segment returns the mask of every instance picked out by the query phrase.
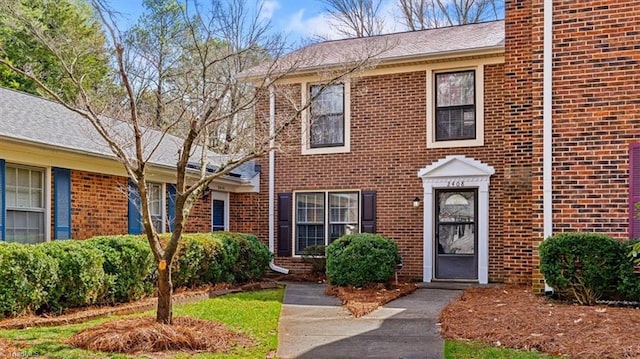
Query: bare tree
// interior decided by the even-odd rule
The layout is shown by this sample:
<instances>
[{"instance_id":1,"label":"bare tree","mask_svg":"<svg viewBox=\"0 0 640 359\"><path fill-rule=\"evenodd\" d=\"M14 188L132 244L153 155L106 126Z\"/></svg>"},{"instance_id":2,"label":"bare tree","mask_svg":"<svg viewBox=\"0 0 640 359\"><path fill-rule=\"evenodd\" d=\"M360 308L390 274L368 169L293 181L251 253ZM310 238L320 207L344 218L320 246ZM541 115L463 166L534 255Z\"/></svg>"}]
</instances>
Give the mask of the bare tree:
<instances>
[{"instance_id":1,"label":"bare tree","mask_svg":"<svg viewBox=\"0 0 640 359\"><path fill-rule=\"evenodd\" d=\"M50 87L43 79L46 73L34 71L28 62L23 66L17 66L2 56L4 50L0 45L0 63L13 71L34 81L45 95L87 120L124 168L139 193L142 224L158 268L158 302L156 320L161 323L172 324L172 298L171 265L192 207L212 181L228 174L239 166L276 148L274 140L286 136L313 98L303 104L290 85L280 85L280 80L308 62L317 61L319 56L332 54L315 53L312 47L282 57L283 46L281 40L268 35L268 25L257 20L259 12L251 13L243 5L243 0L231 0L200 9L196 3L179 3L179 19L185 26L179 42L173 43L166 57L181 68L179 72L163 78L162 86L148 86L158 74L157 58L143 51L145 46L130 47L115 25L114 14L102 0L92 0L96 15L109 37L109 42L83 43L80 48L76 38L50 32L30 13L15 5L15 0L0 0L0 9L11 21L4 25L22 29L56 61L78 94L79 101L71 103L62 96L59 89ZM153 225L148 194L147 172L162 145L167 143L174 145L176 191L174 224L170 240L163 246ZM108 54L114 67L115 90L95 95L85 88L82 69L74 65L86 57L97 54ZM345 66L317 74L327 86L354 74L371 64L371 59L387 49L358 48L341 62ZM283 113L272 123L252 109L269 94L290 100L289 112ZM210 149L212 133L231 138L227 144L228 154L220 155ZM244 77L251 78L251 85L235 80L238 73L255 62L269 59L262 66ZM162 107L159 122L157 112L140 108L141 104L150 103L149 98L158 100Z\"/></svg>"},{"instance_id":2,"label":"bare tree","mask_svg":"<svg viewBox=\"0 0 640 359\"><path fill-rule=\"evenodd\" d=\"M500 18L504 4L504 0L399 0L398 4L401 14L401 20L407 28L412 31L438 27L460 25L492 20L496 20Z\"/></svg>"},{"instance_id":3,"label":"bare tree","mask_svg":"<svg viewBox=\"0 0 640 359\"><path fill-rule=\"evenodd\" d=\"M342 34L351 37L363 37L381 34L383 31L384 23L380 14L381 0L319 0L324 4L325 9L334 20L338 26L338 31Z\"/></svg>"}]
</instances>

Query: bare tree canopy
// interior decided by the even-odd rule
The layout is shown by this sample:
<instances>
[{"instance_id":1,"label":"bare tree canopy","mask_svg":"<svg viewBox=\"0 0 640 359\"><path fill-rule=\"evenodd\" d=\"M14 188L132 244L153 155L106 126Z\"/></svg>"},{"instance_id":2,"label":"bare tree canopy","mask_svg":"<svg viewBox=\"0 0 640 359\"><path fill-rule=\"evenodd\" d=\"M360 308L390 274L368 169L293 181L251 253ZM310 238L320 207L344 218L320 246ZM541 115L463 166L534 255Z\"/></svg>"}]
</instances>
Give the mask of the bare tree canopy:
<instances>
[{"instance_id":1,"label":"bare tree canopy","mask_svg":"<svg viewBox=\"0 0 640 359\"><path fill-rule=\"evenodd\" d=\"M411 31L448 26L461 25L481 22L484 21L496 20L500 18L504 8L504 0L398 0L398 4L401 14L401 20L406 28Z\"/></svg>"},{"instance_id":2,"label":"bare tree canopy","mask_svg":"<svg viewBox=\"0 0 640 359\"><path fill-rule=\"evenodd\" d=\"M192 208L211 182L229 174L236 168L277 148L275 140L286 136L314 97L302 103L300 91L278 81L305 63L305 56L319 56L302 50L283 59L284 44L279 36L270 34L269 24L260 20L260 7L250 9L244 0L213 1L204 6L194 0L146 0L144 17L127 33L119 33L115 14L104 0L92 0L93 16L86 18L89 27L97 24L104 30L96 41L81 41L82 34L64 34L50 30L60 28L55 19L44 18L26 6L38 0L0 0L0 26L4 33L21 32L26 44L34 44L47 60L58 68L66 86L62 88L46 81L48 74L38 58L25 57L18 61L10 61L8 42L0 41L0 64L10 71L33 82L39 91L86 120L122 165L137 192L143 228L157 265L158 273L158 303L156 321L168 324L172 323L172 298L171 265ZM161 149L173 148L174 153L161 153L175 163L175 216L170 240L166 243L161 241L151 215L149 195L148 173ZM354 74L376 55L376 51L359 54L343 67L319 73L318 78L325 83L316 96L332 84ZM93 66L77 66L104 57L110 65L110 85L96 88L85 80L92 70ZM253 110L270 95L279 96L291 110L275 119ZM251 83L238 81L238 74L259 63L263 63L259 75L252 77Z\"/></svg>"},{"instance_id":3,"label":"bare tree canopy","mask_svg":"<svg viewBox=\"0 0 640 359\"><path fill-rule=\"evenodd\" d=\"M384 22L380 14L381 0L319 0L325 7L325 9L338 26L337 31L343 35L351 37L363 37L381 34L383 32Z\"/></svg>"}]
</instances>

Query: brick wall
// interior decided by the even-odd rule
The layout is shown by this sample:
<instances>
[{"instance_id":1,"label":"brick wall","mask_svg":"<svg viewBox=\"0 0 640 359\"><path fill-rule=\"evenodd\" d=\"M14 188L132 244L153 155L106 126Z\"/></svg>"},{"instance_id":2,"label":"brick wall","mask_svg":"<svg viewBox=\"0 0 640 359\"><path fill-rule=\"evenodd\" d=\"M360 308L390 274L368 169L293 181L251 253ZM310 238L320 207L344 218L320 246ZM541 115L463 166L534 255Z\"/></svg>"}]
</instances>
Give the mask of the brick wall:
<instances>
[{"instance_id":1,"label":"brick wall","mask_svg":"<svg viewBox=\"0 0 640 359\"><path fill-rule=\"evenodd\" d=\"M640 87L640 4L636 1L566 1L554 1L553 32L553 232L578 231L600 232L622 239L627 238L628 224L628 159L627 150L629 143L640 141L640 102L638 98ZM515 129L519 129L519 136L507 135L507 150L513 158L518 158L518 144L525 144L524 136L530 133L532 141L531 184L531 260L533 288L542 288L542 277L539 271L538 245L543 239L542 192L542 112L543 0L506 1L505 87L508 91L505 97L507 113L505 119ZM527 238L517 236L518 226L525 230L529 225L523 216L523 220L511 222L505 219L505 235L514 239L512 252L524 245ZM513 219L516 214L526 214L526 206L517 210L505 209L505 216ZM519 198L506 186L505 204Z\"/></svg>"},{"instance_id":2,"label":"brick wall","mask_svg":"<svg viewBox=\"0 0 640 359\"><path fill-rule=\"evenodd\" d=\"M533 243L532 242L532 151L533 147L532 140L533 107L532 98L532 21L531 0L505 1L505 23L504 108L504 170L503 217L502 269L505 282L526 283L531 281Z\"/></svg>"},{"instance_id":3,"label":"brick wall","mask_svg":"<svg viewBox=\"0 0 640 359\"><path fill-rule=\"evenodd\" d=\"M423 189L421 179L417 177L418 170L447 155L463 155L477 159L495 167L497 172L491 179L490 248L492 257L499 254L502 244L501 208L503 204L501 192L504 159L502 154L503 108L502 101L503 65L492 65L485 68L486 107L485 112L485 147L426 150L426 75L425 71L366 77L352 82L351 125L351 152L346 154L300 155L300 127L282 146L293 150L278 153L276 159L276 193L303 190L343 190L348 189L375 190L377 194L377 232L397 242L404 260L403 274L421 278L423 262L423 210L412 206L413 197L422 198ZM490 280L498 280L503 277L500 259L491 259ZM288 258L277 258L276 263L291 268L300 268L299 260ZM267 192L262 191L259 205L266 214ZM262 176L261 188L266 189L268 177ZM262 164L265 174L269 166L265 160ZM285 105L279 101L276 107L280 110Z\"/></svg>"},{"instance_id":4,"label":"brick wall","mask_svg":"<svg viewBox=\"0 0 640 359\"><path fill-rule=\"evenodd\" d=\"M71 178L72 216L72 239L86 239L98 235L127 234L127 178L100 174L82 171L72 170Z\"/></svg>"}]
</instances>

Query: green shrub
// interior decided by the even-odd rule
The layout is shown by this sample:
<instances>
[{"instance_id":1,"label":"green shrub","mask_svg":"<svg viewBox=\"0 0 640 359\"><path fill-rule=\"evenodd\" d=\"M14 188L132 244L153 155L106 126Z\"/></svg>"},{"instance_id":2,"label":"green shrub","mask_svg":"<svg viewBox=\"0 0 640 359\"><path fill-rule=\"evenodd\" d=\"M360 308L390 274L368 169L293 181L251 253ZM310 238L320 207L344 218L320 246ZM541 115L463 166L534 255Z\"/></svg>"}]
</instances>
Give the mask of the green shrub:
<instances>
[{"instance_id":1,"label":"green shrub","mask_svg":"<svg viewBox=\"0 0 640 359\"><path fill-rule=\"evenodd\" d=\"M361 287L371 283L377 283L386 282L394 273L395 267L401 260L396 243L382 236L374 234L363 233L343 236L326 247L326 263L327 277L330 283L336 285L350 285Z\"/></svg>"},{"instance_id":2,"label":"green shrub","mask_svg":"<svg viewBox=\"0 0 640 359\"><path fill-rule=\"evenodd\" d=\"M311 269L312 273L326 273L326 249L324 245L313 245L305 248L302 253L302 261L311 265Z\"/></svg>"},{"instance_id":3,"label":"green shrub","mask_svg":"<svg viewBox=\"0 0 640 359\"><path fill-rule=\"evenodd\" d=\"M633 249L640 244L640 240L634 240L622 245L624 245L627 256L621 262L618 281L617 290L621 298L623 299L635 301L640 301L640 274L636 273L634 265L640 264L634 259L636 259L633 255Z\"/></svg>"},{"instance_id":4,"label":"green shrub","mask_svg":"<svg viewBox=\"0 0 640 359\"><path fill-rule=\"evenodd\" d=\"M620 269L626 257L625 245L603 234L585 233L562 233L546 239L540 246L541 271L547 282L562 299L575 299L578 303L590 305L595 303L599 298L608 299L616 296L615 292L619 279Z\"/></svg>"},{"instance_id":5,"label":"green shrub","mask_svg":"<svg viewBox=\"0 0 640 359\"><path fill-rule=\"evenodd\" d=\"M67 241L57 241L39 244L47 255L57 262L58 272L58 278L56 284L48 294L47 299L47 304L50 309L59 312L62 308L85 306L94 304L102 300L108 290L103 268L104 258L99 250L81 241L65 240Z\"/></svg>"},{"instance_id":6,"label":"green shrub","mask_svg":"<svg viewBox=\"0 0 640 359\"><path fill-rule=\"evenodd\" d=\"M246 282L259 280L263 278L269 267L269 263L272 259L272 255L269 251L266 245L259 241L258 238L253 235L247 234L238 234L239 252L239 256L234 267L234 280L237 282Z\"/></svg>"},{"instance_id":7,"label":"green shrub","mask_svg":"<svg viewBox=\"0 0 640 359\"><path fill-rule=\"evenodd\" d=\"M0 246L0 318L19 315L25 313L38 311L45 303L50 290L57 282L57 262L45 254L41 247L13 243Z\"/></svg>"},{"instance_id":8,"label":"green shrub","mask_svg":"<svg viewBox=\"0 0 640 359\"><path fill-rule=\"evenodd\" d=\"M227 278L226 272L231 273L231 266L226 264L229 260L227 251L224 250L224 245L223 241L212 233L199 233L195 234L184 234L179 244L172 266L172 281L175 287L179 287L183 286L190 287L198 285L221 282ZM233 261L237 260L237 255Z\"/></svg>"},{"instance_id":9,"label":"green shrub","mask_svg":"<svg viewBox=\"0 0 640 359\"><path fill-rule=\"evenodd\" d=\"M137 300L153 292L154 282L145 279L151 275L155 267L155 262L148 243L143 236L122 235L124 236L104 236L91 238L86 243L99 250L104 258L103 268L108 289L104 300L109 303L128 302Z\"/></svg>"}]
</instances>

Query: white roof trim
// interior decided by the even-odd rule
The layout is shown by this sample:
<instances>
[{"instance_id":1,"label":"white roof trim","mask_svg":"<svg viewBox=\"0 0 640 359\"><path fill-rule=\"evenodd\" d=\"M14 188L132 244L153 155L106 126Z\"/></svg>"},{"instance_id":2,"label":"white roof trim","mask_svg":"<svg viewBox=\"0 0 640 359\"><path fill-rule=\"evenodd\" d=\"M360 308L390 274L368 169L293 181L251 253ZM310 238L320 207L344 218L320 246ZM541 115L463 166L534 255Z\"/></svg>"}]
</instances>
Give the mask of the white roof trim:
<instances>
[{"instance_id":1,"label":"white roof trim","mask_svg":"<svg viewBox=\"0 0 640 359\"><path fill-rule=\"evenodd\" d=\"M418 171L418 177L425 179L452 178L455 177L489 177L495 173L495 169L491 166L472 158L468 158L462 155L450 155L433 163Z\"/></svg>"}]
</instances>

